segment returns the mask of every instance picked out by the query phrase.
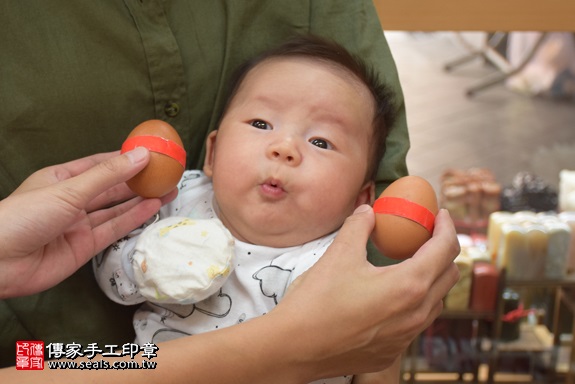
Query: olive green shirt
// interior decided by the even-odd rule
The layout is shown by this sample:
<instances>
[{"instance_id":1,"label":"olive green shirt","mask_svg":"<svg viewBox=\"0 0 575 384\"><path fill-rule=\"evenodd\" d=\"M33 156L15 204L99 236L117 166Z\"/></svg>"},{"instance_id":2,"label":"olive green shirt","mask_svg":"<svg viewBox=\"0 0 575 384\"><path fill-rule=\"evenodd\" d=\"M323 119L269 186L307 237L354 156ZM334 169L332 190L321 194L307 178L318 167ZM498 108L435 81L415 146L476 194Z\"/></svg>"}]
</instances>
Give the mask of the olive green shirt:
<instances>
[{"instance_id":1,"label":"olive green shirt","mask_svg":"<svg viewBox=\"0 0 575 384\"><path fill-rule=\"evenodd\" d=\"M201 169L206 134L216 128L224 101L227 82L236 66L253 55L279 43L294 33L313 33L334 39L375 66L385 80L394 87L398 95L399 118L387 141L387 152L378 173L379 188L407 173L405 159L409 144L403 100L395 66L371 1L367 0L162 0L6 0L0 2L0 198L6 197L29 175L40 168L96 153L117 150L129 132L142 121L153 118L166 120L179 131L188 153L188 169ZM0 365L15 365L14 342L18 340L41 340L45 342L114 344L132 342L131 308L117 306L99 292L89 267L85 267L56 287L40 294L0 302ZM370 259L377 264L386 262L375 254Z\"/></svg>"}]
</instances>

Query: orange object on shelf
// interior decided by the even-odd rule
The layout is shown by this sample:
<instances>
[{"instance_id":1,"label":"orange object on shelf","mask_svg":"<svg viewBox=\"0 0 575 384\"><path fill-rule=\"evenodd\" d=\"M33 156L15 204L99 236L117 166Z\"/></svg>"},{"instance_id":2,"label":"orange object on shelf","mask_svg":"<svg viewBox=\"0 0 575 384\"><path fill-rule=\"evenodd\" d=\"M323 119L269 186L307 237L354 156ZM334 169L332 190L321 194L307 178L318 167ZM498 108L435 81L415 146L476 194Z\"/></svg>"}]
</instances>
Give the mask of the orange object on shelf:
<instances>
[{"instance_id":1,"label":"orange object on shelf","mask_svg":"<svg viewBox=\"0 0 575 384\"><path fill-rule=\"evenodd\" d=\"M499 279L499 271L493 264L486 262L475 262L473 268L471 290L471 295L469 304L470 310L481 312L494 312L496 309Z\"/></svg>"}]
</instances>

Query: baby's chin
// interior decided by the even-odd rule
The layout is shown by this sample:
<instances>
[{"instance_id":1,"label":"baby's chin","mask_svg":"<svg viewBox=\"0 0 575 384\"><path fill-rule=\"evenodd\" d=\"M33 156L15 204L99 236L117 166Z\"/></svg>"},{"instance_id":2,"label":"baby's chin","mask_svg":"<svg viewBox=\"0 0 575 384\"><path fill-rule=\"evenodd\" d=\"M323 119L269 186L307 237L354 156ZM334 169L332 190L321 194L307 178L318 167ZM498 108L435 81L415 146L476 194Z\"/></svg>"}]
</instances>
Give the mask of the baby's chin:
<instances>
[{"instance_id":1,"label":"baby's chin","mask_svg":"<svg viewBox=\"0 0 575 384\"><path fill-rule=\"evenodd\" d=\"M273 217L263 215L243 217L239 218L234 216L231 220L219 207L216 211L218 217L235 238L240 241L245 243L276 248L287 248L302 245L331 234L340 228L343 223L344 218L340 219L341 223L329 226L323 225L327 220L323 223L310 224L300 225L292 220L284 221L280 214Z\"/></svg>"},{"instance_id":2,"label":"baby's chin","mask_svg":"<svg viewBox=\"0 0 575 384\"><path fill-rule=\"evenodd\" d=\"M247 243L275 248L288 248L302 245L326 236L334 232L335 230L319 233L315 233L308 231L292 231L280 233L273 233L266 230L261 230L251 236L232 233L237 240Z\"/></svg>"}]
</instances>

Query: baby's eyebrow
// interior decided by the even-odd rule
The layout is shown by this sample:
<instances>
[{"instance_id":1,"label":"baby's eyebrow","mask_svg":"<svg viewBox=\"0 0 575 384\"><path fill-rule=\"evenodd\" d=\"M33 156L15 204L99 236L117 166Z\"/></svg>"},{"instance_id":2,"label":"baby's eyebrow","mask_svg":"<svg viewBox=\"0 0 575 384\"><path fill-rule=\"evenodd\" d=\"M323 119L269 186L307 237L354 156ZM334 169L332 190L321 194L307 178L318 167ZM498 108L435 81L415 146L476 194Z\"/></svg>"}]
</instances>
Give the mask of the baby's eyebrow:
<instances>
[{"instance_id":1,"label":"baby's eyebrow","mask_svg":"<svg viewBox=\"0 0 575 384\"><path fill-rule=\"evenodd\" d=\"M317 119L322 123L328 125L332 129L344 132L348 131L349 127L353 125L352 117L341 113L332 113L328 111L320 111L318 107L317 112Z\"/></svg>"},{"instance_id":2,"label":"baby's eyebrow","mask_svg":"<svg viewBox=\"0 0 575 384\"><path fill-rule=\"evenodd\" d=\"M345 128L347 124L347 119L341 116L332 114L327 114L327 113L321 116L322 120L331 125L343 128Z\"/></svg>"},{"instance_id":3,"label":"baby's eyebrow","mask_svg":"<svg viewBox=\"0 0 575 384\"><path fill-rule=\"evenodd\" d=\"M326 111L322 103L318 103L315 107L315 115L318 120L324 123L342 131L346 131L348 126L352 123L350 116L346 116L341 113L334 113L330 111ZM283 98L264 93L263 94L259 94L253 98L253 102L265 107L278 110L285 106Z\"/></svg>"},{"instance_id":4,"label":"baby's eyebrow","mask_svg":"<svg viewBox=\"0 0 575 384\"><path fill-rule=\"evenodd\" d=\"M254 98L255 101L271 107L279 107L283 104L281 98L272 97L268 95L260 94Z\"/></svg>"}]
</instances>

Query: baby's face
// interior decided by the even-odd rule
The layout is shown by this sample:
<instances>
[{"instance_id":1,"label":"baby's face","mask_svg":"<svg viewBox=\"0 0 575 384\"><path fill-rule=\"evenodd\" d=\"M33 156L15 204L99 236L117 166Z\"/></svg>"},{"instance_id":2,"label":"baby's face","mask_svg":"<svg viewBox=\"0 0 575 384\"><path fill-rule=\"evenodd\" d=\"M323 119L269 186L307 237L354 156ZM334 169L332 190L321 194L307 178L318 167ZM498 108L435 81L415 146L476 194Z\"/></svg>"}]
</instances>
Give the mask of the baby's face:
<instances>
[{"instance_id":1,"label":"baby's face","mask_svg":"<svg viewBox=\"0 0 575 384\"><path fill-rule=\"evenodd\" d=\"M323 63L303 58L274 58L259 64L247 74L222 121L218 131L210 136L204 170L213 180L219 217L236 238L246 242L276 247L292 246L313 240L336 230L358 205L371 202L373 198L373 184L365 181L367 169L374 112L374 102L368 89L349 74Z\"/></svg>"}]
</instances>

